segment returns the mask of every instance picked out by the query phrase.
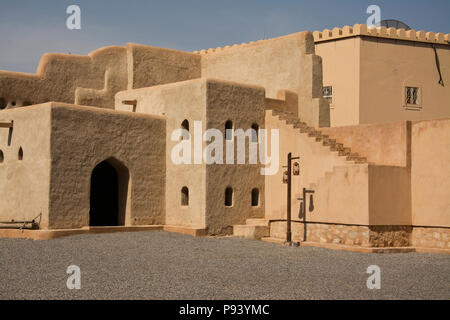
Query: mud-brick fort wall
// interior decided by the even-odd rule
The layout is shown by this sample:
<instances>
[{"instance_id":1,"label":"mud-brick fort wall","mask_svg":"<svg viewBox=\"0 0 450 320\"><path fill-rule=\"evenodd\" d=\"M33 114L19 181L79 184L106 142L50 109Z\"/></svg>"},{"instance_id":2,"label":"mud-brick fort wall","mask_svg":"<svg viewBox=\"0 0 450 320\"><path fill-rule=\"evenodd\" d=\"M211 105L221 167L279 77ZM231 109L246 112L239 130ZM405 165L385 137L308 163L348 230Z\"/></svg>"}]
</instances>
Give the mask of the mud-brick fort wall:
<instances>
[{"instance_id":1,"label":"mud-brick fort wall","mask_svg":"<svg viewBox=\"0 0 450 320\"><path fill-rule=\"evenodd\" d=\"M173 50L133 44L128 44L124 47L107 47L96 50L86 56L48 53L43 56L38 66L36 74L29 74L5 71L0 71L0 109L11 108L54 101L109 108L114 108L114 96L118 91L151 86L201 77L200 56L194 54Z\"/></svg>"},{"instance_id":2,"label":"mud-brick fort wall","mask_svg":"<svg viewBox=\"0 0 450 320\"><path fill-rule=\"evenodd\" d=\"M234 150L233 164L226 165L226 149L228 142L225 138L226 123L232 123L232 128L247 131L255 125L259 128L264 129L265 93L264 88L219 80L213 80L204 78L141 89L124 91L117 94L116 109L125 110L130 106L123 105L123 101L136 101L136 111L151 114L165 114L167 121L165 141L167 145L166 160L166 225L196 228L206 228L209 235L231 234L233 225L244 223L247 218L264 218L264 177L261 173L259 164L249 164L249 147L251 137L245 137L245 164L237 164L237 138L232 146ZM218 130L221 136L223 164L216 165L212 164L206 165L206 160L203 155L210 143L215 141L216 137L212 137L209 142L205 142L205 134L208 129ZM173 155L183 157L183 153L173 153L176 147L181 141L177 138L173 139L172 135L179 129L189 130L190 138L183 141L190 149L189 164L174 162ZM232 189L232 200L230 205L225 205L226 188ZM258 204L252 205L252 192L258 192ZM202 146L200 160L196 154L195 145ZM181 201L186 195L188 202ZM183 188L188 193L183 195Z\"/></svg>"},{"instance_id":3,"label":"mud-brick fort wall","mask_svg":"<svg viewBox=\"0 0 450 320\"><path fill-rule=\"evenodd\" d=\"M0 112L0 123L12 123L13 128L0 128L0 191L2 195L0 199L0 221L30 221L42 214L41 225L48 226L50 175L51 148L50 144L51 126L51 106L33 106Z\"/></svg>"},{"instance_id":4,"label":"mud-brick fort wall","mask_svg":"<svg viewBox=\"0 0 450 320\"><path fill-rule=\"evenodd\" d=\"M7 110L0 115L0 121L14 121L14 126L10 134L6 128L0 134L0 143L3 155L0 173L0 189L6 193L1 198L0 221L23 220L30 221L41 213L40 229L57 229L78 228L89 226L90 195L91 177L94 168L103 161L108 161L117 169L119 181L119 201L124 204L119 210L123 212L123 225L140 225L165 224L165 117L118 112L104 109L70 105L59 103L47 103L26 108Z\"/></svg>"}]
</instances>

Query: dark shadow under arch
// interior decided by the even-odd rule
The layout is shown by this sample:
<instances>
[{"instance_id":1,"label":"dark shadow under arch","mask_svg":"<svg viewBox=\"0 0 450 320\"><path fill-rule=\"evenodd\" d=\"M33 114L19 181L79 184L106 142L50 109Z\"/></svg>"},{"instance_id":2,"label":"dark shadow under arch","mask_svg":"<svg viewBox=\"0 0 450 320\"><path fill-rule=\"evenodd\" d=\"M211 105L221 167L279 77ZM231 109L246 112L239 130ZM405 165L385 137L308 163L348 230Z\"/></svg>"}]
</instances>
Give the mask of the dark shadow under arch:
<instances>
[{"instance_id":1,"label":"dark shadow under arch","mask_svg":"<svg viewBox=\"0 0 450 320\"><path fill-rule=\"evenodd\" d=\"M90 198L90 226L124 226L126 221L129 178L129 171L121 162L113 158L110 158L98 164L93 170L91 175Z\"/></svg>"}]
</instances>

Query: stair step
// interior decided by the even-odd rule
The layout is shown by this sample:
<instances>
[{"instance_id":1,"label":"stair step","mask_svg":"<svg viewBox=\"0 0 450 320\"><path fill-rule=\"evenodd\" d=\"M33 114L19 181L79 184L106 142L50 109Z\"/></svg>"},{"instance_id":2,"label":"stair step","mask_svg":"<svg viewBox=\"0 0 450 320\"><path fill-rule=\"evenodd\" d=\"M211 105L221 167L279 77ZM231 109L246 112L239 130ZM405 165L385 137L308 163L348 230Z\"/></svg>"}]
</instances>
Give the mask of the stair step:
<instances>
[{"instance_id":1,"label":"stair step","mask_svg":"<svg viewBox=\"0 0 450 320\"><path fill-rule=\"evenodd\" d=\"M288 115L279 115L279 119L284 121L288 121L293 119L293 117Z\"/></svg>"},{"instance_id":2,"label":"stair step","mask_svg":"<svg viewBox=\"0 0 450 320\"><path fill-rule=\"evenodd\" d=\"M270 235L270 228L267 226L242 225L236 225L234 226L233 227L233 235L236 237L244 238L249 239L260 239L264 237L269 237Z\"/></svg>"},{"instance_id":3,"label":"stair step","mask_svg":"<svg viewBox=\"0 0 450 320\"><path fill-rule=\"evenodd\" d=\"M334 146L336 144L336 140L335 139L331 139L327 138L328 139L324 139L323 144L325 146Z\"/></svg>"},{"instance_id":4,"label":"stair step","mask_svg":"<svg viewBox=\"0 0 450 320\"><path fill-rule=\"evenodd\" d=\"M308 133L309 138L310 137L321 137L321 132L314 129L312 130Z\"/></svg>"},{"instance_id":5,"label":"stair step","mask_svg":"<svg viewBox=\"0 0 450 320\"><path fill-rule=\"evenodd\" d=\"M330 146L331 151L343 151L344 148L342 143L335 143L334 145Z\"/></svg>"},{"instance_id":6,"label":"stair step","mask_svg":"<svg viewBox=\"0 0 450 320\"><path fill-rule=\"evenodd\" d=\"M291 119L287 119L286 122L288 124L296 124L300 123L300 120L297 118L289 118Z\"/></svg>"},{"instance_id":7,"label":"stair step","mask_svg":"<svg viewBox=\"0 0 450 320\"><path fill-rule=\"evenodd\" d=\"M246 225L256 226L260 226L269 227L270 225L270 220L261 218L251 218L246 220Z\"/></svg>"},{"instance_id":8,"label":"stair step","mask_svg":"<svg viewBox=\"0 0 450 320\"><path fill-rule=\"evenodd\" d=\"M275 115L291 115L292 113L288 111L279 110L275 109L270 109L272 110L272 114Z\"/></svg>"},{"instance_id":9,"label":"stair step","mask_svg":"<svg viewBox=\"0 0 450 320\"><path fill-rule=\"evenodd\" d=\"M352 154L351 154L347 156L347 160L349 161L353 161L366 162L367 159L358 155Z\"/></svg>"},{"instance_id":10,"label":"stair step","mask_svg":"<svg viewBox=\"0 0 450 320\"><path fill-rule=\"evenodd\" d=\"M311 130L307 127L301 127L300 130L301 133L309 133L310 131Z\"/></svg>"},{"instance_id":11,"label":"stair step","mask_svg":"<svg viewBox=\"0 0 450 320\"><path fill-rule=\"evenodd\" d=\"M351 148L347 147L345 147L341 150L344 152L348 154L352 153L351 152Z\"/></svg>"}]
</instances>

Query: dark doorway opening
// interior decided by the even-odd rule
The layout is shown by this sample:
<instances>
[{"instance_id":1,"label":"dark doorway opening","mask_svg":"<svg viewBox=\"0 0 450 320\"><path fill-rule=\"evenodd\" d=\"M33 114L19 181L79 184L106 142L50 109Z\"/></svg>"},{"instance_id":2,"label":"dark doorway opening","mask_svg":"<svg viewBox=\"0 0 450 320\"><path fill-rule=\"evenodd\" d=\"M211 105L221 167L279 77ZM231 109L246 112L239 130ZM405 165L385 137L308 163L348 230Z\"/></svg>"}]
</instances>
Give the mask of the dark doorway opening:
<instances>
[{"instance_id":1,"label":"dark doorway opening","mask_svg":"<svg viewBox=\"0 0 450 320\"><path fill-rule=\"evenodd\" d=\"M119 226L119 184L117 171L111 164L105 161L97 165L94 169L91 176L90 205L90 226Z\"/></svg>"}]
</instances>

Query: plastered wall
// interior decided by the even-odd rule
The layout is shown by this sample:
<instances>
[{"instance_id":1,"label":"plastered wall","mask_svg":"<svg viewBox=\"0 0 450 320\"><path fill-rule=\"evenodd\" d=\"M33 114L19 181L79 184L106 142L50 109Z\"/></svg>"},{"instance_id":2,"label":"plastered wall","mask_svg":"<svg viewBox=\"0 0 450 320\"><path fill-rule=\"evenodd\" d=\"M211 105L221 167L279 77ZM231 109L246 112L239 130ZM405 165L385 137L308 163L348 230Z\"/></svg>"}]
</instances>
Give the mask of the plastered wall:
<instances>
[{"instance_id":1,"label":"plastered wall","mask_svg":"<svg viewBox=\"0 0 450 320\"><path fill-rule=\"evenodd\" d=\"M264 177L261 173L260 161L256 164L248 164L249 143L260 145L246 137L246 164L237 164L237 139L235 139L235 164L215 165L206 166L206 224L210 234L232 234L232 225L245 224L247 218L263 218L265 205L265 188ZM264 129L265 91L262 87L257 87L220 81L211 80L207 82L207 105L206 109L207 123L207 128L212 128L220 130L225 138L225 122L232 121L234 130L242 129L247 132L255 123L260 129ZM225 206L225 191L227 187L233 188L233 200L231 206ZM258 189L259 195L259 202L257 206L252 206L252 189ZM224 163L226 157L224 153Z\"/></svg>"},{"instance_id":2,"label":"plastered wall","mask_svg":"<svg viewBox=\"0 0 450 320\"><path fill-rule=\"evenodd\" d=\"M450 48L448 44L449 34L389 28L368 28L363 24L319 32L314 32L316 47L316 54L323 58L323 86L333 86L333 102L330 109L332 127L360 124L383 123L402 120L421 120L443 118L450 116L450 111L446 106L450 105L450 90L448 84L450 77ZM418 108L412 108L405 103L405 90L406 86L420 88ZM444 85L438 84L439 76L433 46L436 50Z\"/></svg>"},{"instance_id":3,"label":"plastered wall","mask_svg":"<svg viewBox=\"0 0 450 320\"><path fill-rule=\"evenodd\" d=\"M144 114L165 114L167 118L166 130L164 132L164 141L167 146L165 158L166 166L165 176L166 182L166 187L164 191L166 202L166 224L170 225L197 228L205 228L206 176L205 163L194 164L194 139L190 138L191 164L175 164L172 160L172 149L181 142L179 138L172 142L172 134L175 130L180 129L184 120L189 121L189 128L192 135L194 131L194 121L200 121L203 132L206 127L206 80L193 80L182 82L140 89L119 92L116 97L116 109L121 110L129 110L130 106L122 104L123 100L137 100L136 112ZM182 206L181 199L182 187L187 187L189 191L189 206ZM200 136L200 146L205 146ZM181 152L176 155L183 155Z\"/></svg>"},{"instance_id":4,"label":"plastered wall","mask_svg":"<svg viewBox=\"0 0 450 320\"><path fill-rule=\"evenodd\" d=\"M323 72L323 86L332 86L333 90L332 102L330 105L330 123L332 127L349 125L359 123L360 87L360 45L361 40L358 38L351 38L344 41L331 41L316 44L316 54L322 58Z\"/></svg>"},{"instance_id":5,"label":"plastered wall","mask_svg":"<svg viewBox=\"0 0 450 320\"><path fill-rule=\"evenodd\" d=\"M293 176L292 185L292 208L293 216L298 215L299 202L297 199L301 194L303 187L308 188L320 178L324 176L326 172L332 171L334 166L345 165L345 158L339 157L335 154L331 153L329 147L322 146L322 143L317 143L314 137L310 137L305 133L300 133L299 129L285 123L285 121L280 121L278 117L272 115L272 111L267 110L265 117L266 130L279 130L279 169L276 175L265 176L266 192L266 218L271 219L285 219L286 215L286 205L287 193L286 185L282 183L284 170L282 167L287 165L287 156L290 151L293 157L299 156L301 159L296 161L300 162L301 172L300 176ZM269 141L269 148L271 148L272 141Z\"/></svg>"},{"instance_id":6,"label":"plastered wall","mask_svg":"<svg viewBox=\"0 0 450 320\"><path fill-rule=\"evenodd\" d=\"M415 226L437 226L450 227L450 128L450 119L443 120L423 121L414 121L412 124L412 167L411 171L412 193L412 221Z\"/></svg>"},{"instance_id":7,"label":"plastered wall","mask_svg":"<svg viewBox=\"0 0 450 320\"><path fill-rule=\"evenodd\" d=\"M202 79L193 80L141 89L119 92L116 97L116 109L130 111L130 106L122 104L127 100L137 100L136 112L155 114L165 114L167 118L167 126L166 139L167 147L166 162L167 166L166 203L166 224L177 226L200 228L207 228L209 234L226 234L231 232L232 225L242 223L249 217L264 217L264 177L260 175L260 165L238 165L236 160L234 165L219 164L207 165L202 152L198 163L195 159L195 145L201 145L203 153L210 142L203 141L206 129L218 129L225 138L225 122L231 120L235 129L249 130L254 123L262 129L264 125L265 93L263 88L211 79ZM172 133L176 130L182 128L182 124L186 119L189 123L191 155L189 164L176 164L172 158L172 151L180 142L179 138L172 142ZM233 188L233 206L225 207L225 191L228 186ZM256 187L260 193L259 206L251 207L251 192ZM181 191L183 187L189 188L189 206L183 206L181 202ZM196 131L195 121L199 122L197 128L202 131ZM225 150L223 151L224 163L226 162ZM248 150L248 137L245 148Z\"/></svg>"},{"instance_id":8,"label":"plastered wall","mask_svg":"<svg viewBox=\"0 0 450 320\"><path fill-rule=\"evenodd\" d=\"M132 89L141 88L193 79L201 77L201 57L195 54L176 50L167 49L135 44L127 44L128 74L128 85L127 89Z\"/></svg>"},{"instance_id":9,"label":"plastered wall","mask_svg":"<svg viewBox=\"0 0 450 320\"><path fill-rule=\"evenodd\" d=\"M450 88L448 84L450 80L450 45L435 44L440 63L441 72L446 85L442 86L438 83L439 75L437 70L434 51L431 44L393 40L389 39L365 38L361 43L361 60L360 123L380 123L401 120L423 120L450 117ZM419 111L406 107L404 90L407 86L420 88L420 94Z\"/></svg>"},{"instance_id":10,"label":"plastered wall","mask_svg":"<svg viewBox=\"0 0 450 320\"><path fill-rule=\"evenodd\" d=\"M2 158L0 165L0 191L2 195L0 199L0 221L5 222L13 220L18 221L30 221L42 213L42 218L38 220L44 228L48 225L50 176L50 151L51 109L49 105L44 105L5 111L0 114L0 123L14 121L14 126L12 130L5 128L0 128L0 147ZM19 161L19 151L21 147L23 152L23 158Z\"/></svg>"},{"instance_id":11,"label":"plastered wall","mask_svg":"<svg viewBox=\"0 0 450 320\"><path fill-rule=\"evenodd\" d=\"M35 104L54 101L95 105L112 108L114 91L127 86L126 63L126 49L121 47L108 47L97 50L86 56L48 53L43 56L38 66L36 74L29 74L0 71L0 96L10 102L9 107L14 107L11 103L15 101L18 107L24 102Z\"/></svg>"},{"instance_id":12,"label":"plastered wall","mask_svg":"<svg viewBox=\"0 0 450 320\"><path fill-rule=\"evenodd\" d=\"M113 108L115 94L121 90L145 87L190 79L199 78L201 74L200 63L200 56L190 53L173 50L133 44L128 44L124 47L107 47L96 50L86 56L50 53L43 56L35 74L28 74L4 71L0 71L0 95L7 103L7 108L11 108L40 103L54 101L109 108Z\"/></svg>"},{"instance_id":13,"label":"plastered wall","mask_svg":"<svg viewBox=\"0 0 450 320\"><path fill-rule=\"evenodd\" d=\"M298 94L299 103L298 110L300 118L311 125L316 126L329 126L329 113L328 104L321 99L322 81L321 59L314 54L314 41L311 32L301 32L282 37L228 48L211 50L201 52L202 60L202 77L208 77L240 82L265 87L267 98L276 98L279 90L289 90Z\"/></svg>"},{"instance_id":14,"label":"plastered wall","mask_svg":"<svg viewBox=\"0 0 450 320\"><path fill-rule=\"evenodd\" d=\"M331 138L336 140L367 158L367 162L375 163L379 165L394 166L399 166L404 167L409 166L410 152L410 124L406 121L399 121L381 124L356 125L327 128L321 128L322 132Z\"/></svg>"},{"instance_id":15,"label":"plastered wall","mask_svg":"<svg viewBox=\"0 0 450 320\"><path fill-rule=\"evenodd\" d=\"M165 188L165 117L116 112L98 108L84 107L55 103L51 103L51 156L50 201L49 227L53 229L70 228L77 228L89 225L90 189L90 182L92 171L100 162L110 159L129 170L129 180L126 218L125 225L134 225L164 224L165 208L164 192Z\"/></svg>"}]
</instances>

